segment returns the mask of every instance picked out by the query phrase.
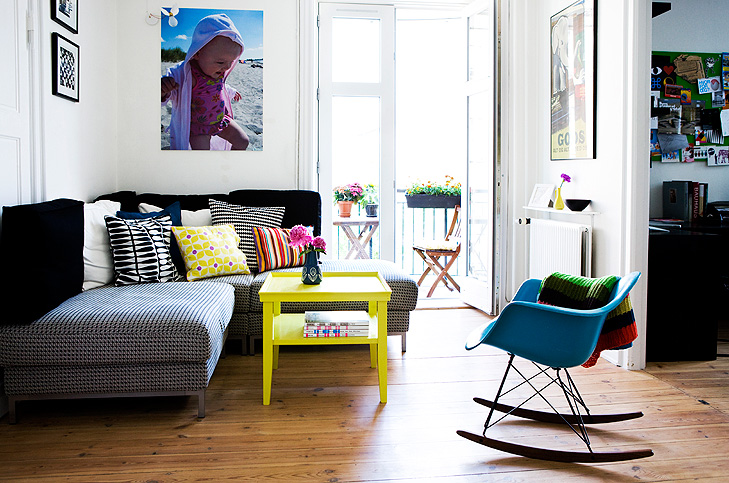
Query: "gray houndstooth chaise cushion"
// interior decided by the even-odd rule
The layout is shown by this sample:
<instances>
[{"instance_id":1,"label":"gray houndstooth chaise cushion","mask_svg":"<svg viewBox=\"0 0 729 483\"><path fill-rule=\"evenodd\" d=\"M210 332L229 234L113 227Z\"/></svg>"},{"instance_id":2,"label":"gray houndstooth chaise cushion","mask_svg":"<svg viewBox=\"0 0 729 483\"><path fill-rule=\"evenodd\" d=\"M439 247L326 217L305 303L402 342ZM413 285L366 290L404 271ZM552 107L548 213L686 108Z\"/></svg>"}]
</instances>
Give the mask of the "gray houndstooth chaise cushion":
<instances>
[{"instance_id":1,"label":"gray houndstooth chaise cushion","mask_svg":"<svg viewBox=\"0 0 729 483\"><path fill-rule=\"evenodd\" d=\"M87 291L69 299L31 324L0 327L0 366L50 366L105 365L207 361L212 355L214 341L220 340L229 322L234 306L233 288L226 284L203 282L171 282L160 284L143 284L119 287L104 287Z\"/></svg>"}]
</instances>

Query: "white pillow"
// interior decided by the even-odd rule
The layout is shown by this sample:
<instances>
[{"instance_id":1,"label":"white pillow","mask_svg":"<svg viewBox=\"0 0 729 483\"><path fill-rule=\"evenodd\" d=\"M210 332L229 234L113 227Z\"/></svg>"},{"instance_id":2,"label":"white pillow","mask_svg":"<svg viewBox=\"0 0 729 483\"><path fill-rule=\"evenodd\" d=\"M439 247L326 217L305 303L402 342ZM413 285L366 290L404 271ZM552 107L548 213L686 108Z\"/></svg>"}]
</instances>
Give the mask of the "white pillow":
<instances>
[{"instance_id":1,"label":"white pillow","mask_svg":"<svg viewBox=\"0 0 729 483\"><path fill-rule=\"evenodd\" d=\"M120 210L121 203L107 200L101 200L94 203L85 203L84 208L84 246L83 250L84 272L83 291L111 283L114 278L114 268L109 238L104 216L109 215L116 216L116 212Z\"/></svg>"},{"instance_id":2,"label":"white pillow","mask_svg":"<svg viewBox=\"0 0 729 483\"><path fill-rule=\"evenodd\" d=\"M183 226L208 226L212 225L211 209L202 209L197 211L181 210L181 221ZM144 213L157 212L163 209L158 207L157 206L145 203L139 203L138 208L140 213Z\"/></svg>"}]
</instances>

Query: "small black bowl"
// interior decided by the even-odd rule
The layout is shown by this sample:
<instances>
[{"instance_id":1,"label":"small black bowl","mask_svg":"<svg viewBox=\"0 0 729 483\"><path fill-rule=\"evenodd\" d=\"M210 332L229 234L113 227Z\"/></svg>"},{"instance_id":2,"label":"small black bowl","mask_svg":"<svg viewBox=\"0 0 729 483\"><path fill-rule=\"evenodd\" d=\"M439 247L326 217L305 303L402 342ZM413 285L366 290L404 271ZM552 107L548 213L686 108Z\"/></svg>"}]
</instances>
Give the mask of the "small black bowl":
<instances>
[{"instance_id":1,"label":"small black bowl","mask_svg":"<svg viewBox=\"0 0 729 483\"><path fill-rule=\"evenodd\" d=\"M591 200L587 199L565 199L565 203L568 208L572 211L582 211L590 204Z\"/></svg>"}]
</instances>

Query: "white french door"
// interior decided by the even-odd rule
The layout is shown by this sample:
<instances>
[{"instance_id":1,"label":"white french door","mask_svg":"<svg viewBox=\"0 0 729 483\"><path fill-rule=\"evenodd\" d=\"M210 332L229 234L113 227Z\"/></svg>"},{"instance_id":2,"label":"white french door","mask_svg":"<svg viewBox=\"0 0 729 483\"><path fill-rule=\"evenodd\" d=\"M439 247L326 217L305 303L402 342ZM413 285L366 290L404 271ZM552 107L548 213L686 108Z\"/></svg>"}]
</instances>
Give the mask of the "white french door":
<instances>
[{"instance_id":1,"label":"white french door","mask_svg":"<svg viewBox=\"0 0 729 483\"><path fill-rule=\"evenodd\" d=\"M26 22L33 18L29 10L31 6L28 0L0 0L0 8L4 14L0 18L0 62L3 67L3 73L0 77L0 206L30 203L32 199L33 179L32 181L31 92L32 82L30 78L31 48Z\"/></svg>"},{"instance_id":2,"label":"white french door","mask_svg":"<svg viewBox=\"0 0 729 483\"><path fill-rule=\"evenodd\" d=\"M498 135L498 107L496 76L496 23L497 19L496 4L495 0L478 0L470 5L466 12L468 20L468 64L466 85L468 130L468 158L467 190L468 196L466 214L468 222L467 229L468 251L466 279L461 286L461 297L463 301L490 314L498 312L498 244L499 223L497 205L500 195L500 182L496 140Z\"/></svg>"},{"instance_id":3,"label":"white french door","mask_svg":"<svg viewBox=\"0 0 729 483\"><path fill-rule=\"evenodd\" d=\"M395 197L394 178L395 174L394 147L395 134L394 81L394 8L390 6L320 3L319 8L319 117L318 169L319 191L322 197L322 232L327 240L335 240L341 235L331 223L337 211L332 201L333 187L349 183L374 184L378 187L379 211L378 245L372 249L381 259L394 260L395 250Z\"/></svg>"}]
</instances>

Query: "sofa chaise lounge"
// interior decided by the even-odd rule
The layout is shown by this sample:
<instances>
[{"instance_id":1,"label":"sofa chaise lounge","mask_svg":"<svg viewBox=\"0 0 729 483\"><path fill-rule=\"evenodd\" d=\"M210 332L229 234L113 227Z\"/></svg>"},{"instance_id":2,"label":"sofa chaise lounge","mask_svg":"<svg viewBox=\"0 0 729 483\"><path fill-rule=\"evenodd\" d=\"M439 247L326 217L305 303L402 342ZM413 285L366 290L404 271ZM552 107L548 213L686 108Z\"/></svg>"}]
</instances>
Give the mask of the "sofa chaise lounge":
<instances>
[{"instance_id":1,"label":"sofa chaise lounge","mask_svg":"<svg viewBox=\"0 0 729 483\"><path fill-rule=\"evenodd\" d=\"M1 248L5 254L21 244L37 269L28 271L26 258L13 259L10 269L17 277L3 280L3 307L8 308L0 326L0 366L3 370L2 390L6 398L11 423L16 419L16 402L32 399L133 396L198 395L198 417L205 416L204 394L227 339L240 339L249 354L253 354L253 340L262 336L262 305L257 295L268 272L219 276L193 282L149 283L116 287L112 285L83 290L84 202L62 199L43 203L4 208ZM121 211L136 212L142 206L163 208L179 201L183 216L207 209L210 198L239 206L285 208L281 226L287 228L299 224L312 227L315 234L321 233L321 199L317 192L299 190L239 190L224 194L180 195L146 194L124 191L102 195L96 199L118 202ZM388 309L388 333L401 335L403 352L410 314L417 302L417 286L414 280L391 262L378 260L323 261L323 271L379 271L393 290ZM283 304L282 311L323 310L363 310L365 303L310 304ZM28 287L33 287L34 303L26 305ZM301 268L291 267L276 270L296 271Z\"/></svg>"}]
</instances>

